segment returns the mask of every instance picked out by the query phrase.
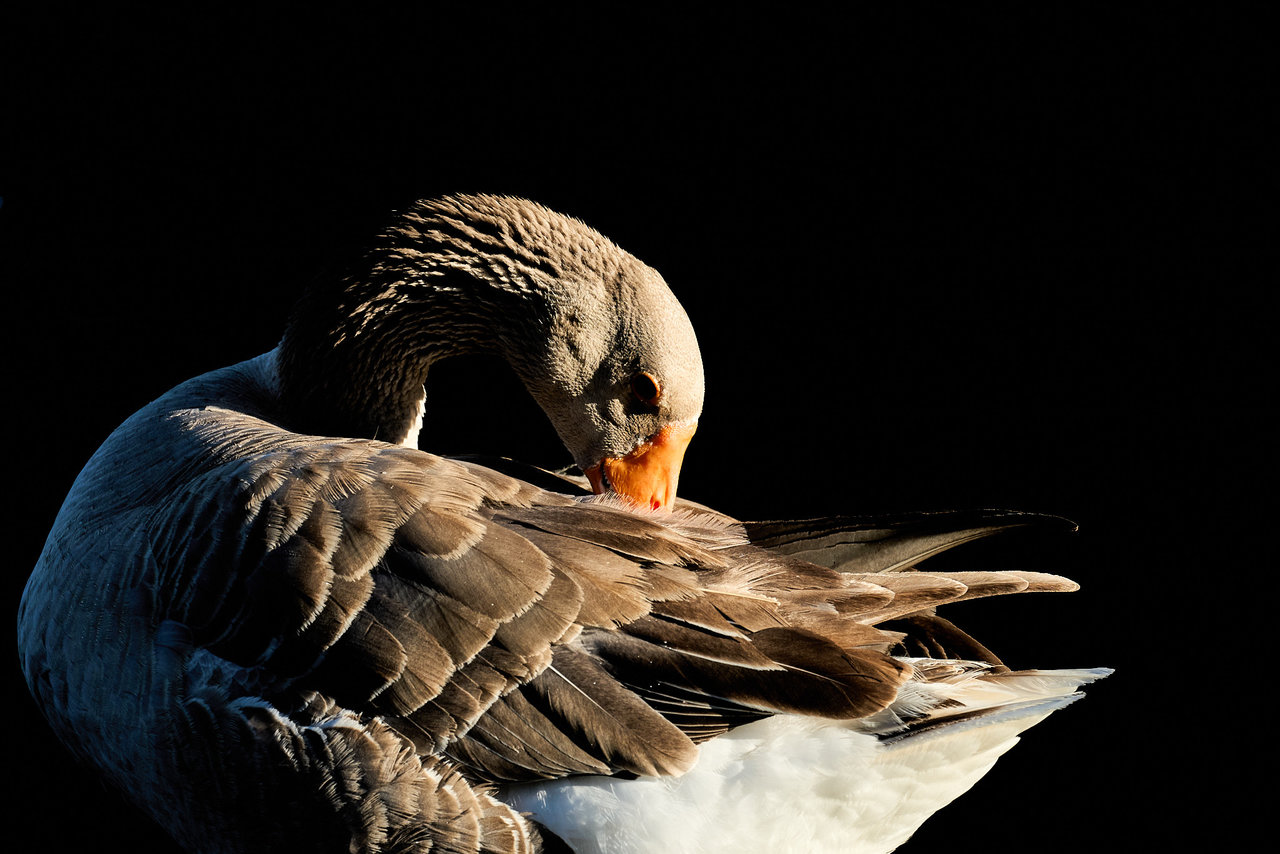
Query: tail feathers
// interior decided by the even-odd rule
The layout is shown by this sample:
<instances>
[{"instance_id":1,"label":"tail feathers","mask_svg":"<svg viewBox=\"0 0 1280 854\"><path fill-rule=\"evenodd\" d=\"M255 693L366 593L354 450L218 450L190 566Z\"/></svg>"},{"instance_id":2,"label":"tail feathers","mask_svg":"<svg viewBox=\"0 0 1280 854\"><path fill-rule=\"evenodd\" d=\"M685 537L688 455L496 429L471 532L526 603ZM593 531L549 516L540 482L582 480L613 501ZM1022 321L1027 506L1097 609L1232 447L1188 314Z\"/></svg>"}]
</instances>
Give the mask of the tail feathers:
<instances>
[{"instance_id":1,"label":"tail feathers","mask_svg":"<svg viewBox=\"0 0 1280 854\"><path fill-rule=\"evenodd\" d=\"M903 686L896 700L884 710L861 721L864 731L874 734L884 742L921 737L928 731L961 724L984 725L1036 714L1041 708L1047 712L1066 705L1082 696L1076 690L1113 672L1108 668L1010 671L979 662L924 659L906 659L915 669L915 677Z\"/></svg>"}]
</instances>

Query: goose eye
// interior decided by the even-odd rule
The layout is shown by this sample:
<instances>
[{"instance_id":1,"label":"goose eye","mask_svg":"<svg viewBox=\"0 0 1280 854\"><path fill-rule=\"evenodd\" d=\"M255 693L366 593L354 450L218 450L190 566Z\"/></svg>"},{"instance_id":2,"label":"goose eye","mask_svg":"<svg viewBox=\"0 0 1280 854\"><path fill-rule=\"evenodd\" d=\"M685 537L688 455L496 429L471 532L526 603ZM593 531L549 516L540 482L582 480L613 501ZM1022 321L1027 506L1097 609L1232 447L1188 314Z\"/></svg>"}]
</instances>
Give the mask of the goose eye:
<instances>
[{"instance_id":1,"label":"goose eye","mask_svg":"<svg viewBox=\"0 0 1280 854\"><path fill-rule=\"evenodd\" d=\"M661 396L661 388L657 378L647 372L643 372L633 377L630 384L631 391L637 400L649 406L656 406Z\"/></svg>"}]
</instances>

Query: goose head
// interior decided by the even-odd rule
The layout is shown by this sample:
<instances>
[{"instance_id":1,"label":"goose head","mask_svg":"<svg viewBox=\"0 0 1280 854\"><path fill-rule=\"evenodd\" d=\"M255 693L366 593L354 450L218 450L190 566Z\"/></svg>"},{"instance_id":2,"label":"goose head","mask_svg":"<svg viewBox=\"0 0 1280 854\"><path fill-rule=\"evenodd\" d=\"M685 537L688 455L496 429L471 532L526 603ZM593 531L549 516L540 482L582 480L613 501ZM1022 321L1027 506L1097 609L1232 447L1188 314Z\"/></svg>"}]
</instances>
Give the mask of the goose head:
<instances>
[{"instance_id":1,"label":"goose head","mask_svg":"<svg viewBox=\"0 0 1280 854\"><path fill-rule=\"evenodd\" d=\"M582 222L521 199L495 196L455 196L414 204L389 226L355 265L313 287L296 307L276 355L283 415L293 430L413 444L422 410L426 376L434 361L466 353L492 353L507 361L553 424L559 437L598 494L615 493L647 508L667 508L675 500L680 464L701 412L704 388L701 356L690 320L659 274Z\"/></svg>"}]
</instances>

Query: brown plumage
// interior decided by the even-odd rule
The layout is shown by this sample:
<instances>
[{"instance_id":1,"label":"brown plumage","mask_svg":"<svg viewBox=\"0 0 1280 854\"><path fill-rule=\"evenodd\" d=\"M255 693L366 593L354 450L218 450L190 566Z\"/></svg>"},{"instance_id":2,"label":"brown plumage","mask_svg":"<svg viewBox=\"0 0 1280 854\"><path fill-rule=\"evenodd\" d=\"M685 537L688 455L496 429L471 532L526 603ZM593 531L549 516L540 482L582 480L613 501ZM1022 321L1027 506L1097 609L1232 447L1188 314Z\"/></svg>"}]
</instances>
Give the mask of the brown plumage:
<instances>
[{"instance_id":1,"label":"brown plumage","mask_svg":"<svg viewBox=\"0 0 1280 854\"><path fill-rule=\"evenodd\" d=\"M562 843L496 797L487 784L591 775L680 776L698 762L699 745L751 721L782 714L855 721L885 712L923 669L897 656L908 645L941 657L956 649L1002 672L996 658L932 610L969 598L1035 590L1069 590L1072 582L1033 573L915 571L919 561L967 540L1023 525L1060 523L1029 515L994 513L745 524L685 502L654 512L613 496L588 496L580 480L443 458L412 448L423 380L432 361L479 349L504 354L548 413L580 467L630 453L671 424L694 424L702 406L701 365L689 324L657 274L579 223L526 202L492 197L463 197L415 206L351 272L305 298L279 350L185 383L130 418L90 461L67 500L28 587L19 620L20 650L30 685L59 735L193 851L539 851ZM661 394L628 395L628 381L638 370L661 380Z\"/></svg>"}]
</instances>

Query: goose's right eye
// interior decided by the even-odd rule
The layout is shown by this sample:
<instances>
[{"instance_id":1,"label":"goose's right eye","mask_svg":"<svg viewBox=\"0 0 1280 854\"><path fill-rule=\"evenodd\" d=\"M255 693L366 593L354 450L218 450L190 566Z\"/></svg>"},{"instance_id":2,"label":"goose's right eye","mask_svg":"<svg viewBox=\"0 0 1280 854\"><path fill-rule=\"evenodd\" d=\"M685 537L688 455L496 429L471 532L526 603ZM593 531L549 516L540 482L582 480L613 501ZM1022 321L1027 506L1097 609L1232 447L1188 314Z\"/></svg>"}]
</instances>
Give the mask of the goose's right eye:
<instances>
[{"instance_id":1,"label":"goose's right eye","mask_svg":"<svg viewBox=\"0 0 1280 854\"><path fill-rule=\"evenodd\" d=\"M656 377L647 372L641 372L633 377L630 383L630 390L634 397L643 404L650 406L657 406L661 398L661 386Z\"/></svg>"}]
</instances>

